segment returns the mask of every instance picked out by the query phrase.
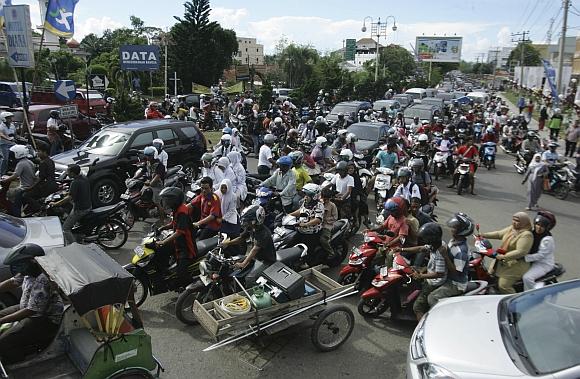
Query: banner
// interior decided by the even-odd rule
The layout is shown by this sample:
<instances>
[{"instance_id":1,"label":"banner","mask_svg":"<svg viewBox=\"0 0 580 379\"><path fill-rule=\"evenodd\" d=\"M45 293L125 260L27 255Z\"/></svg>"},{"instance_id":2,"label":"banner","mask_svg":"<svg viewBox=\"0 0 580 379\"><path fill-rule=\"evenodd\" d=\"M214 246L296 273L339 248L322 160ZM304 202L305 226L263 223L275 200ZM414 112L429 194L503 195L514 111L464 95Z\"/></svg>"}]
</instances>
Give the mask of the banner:
<instances>
[{"instance_id":1,"label":"banner","mask_svg":"<svg viewBox=\"0 0 580 379\"><path fill-rule=\"evenodd\" d=\"M0 0L0 27L3 27L4 25L4 11L5 13L4 7L12 5L12 0L3 0L5 1Z\"/></svg>"},{"instance_id":2,"label":"banner","mask_svg":"<svg viewBox=\"0 0 580 379\"><path fill-rule=\"evenodd\" d=\"M229 94L236 94L244 92L243 86L243 82L239 82L229 87L224 88L223 91L224 93Z\"/></svg>"},{"instance_id":3,"label":"banner","mask_svg":"<svg viewBox=\"0 0 580 379\"><path fill-rule=\"evenodd\" d=\"M416 37L416 46L417 58L419 61L430 62L460 62L461 60L462 37Z\"/></svg>"},{"instance_id":4,"label":"banner","mask_svg":"<svg viewBox=\"0 0 580 379\"><path fill-rule=\"evenodd\" d=\"M559 101L557 89L555 83L555 78L556 74L555 70L549 61L542 59L542 61L544 68L545 75L548 81L553 99L556 103Z\"/></svg>"},{"instance_id":5,"label":"banner","mask_svg":"<svg viewBox=\"0 0 580 379\"><path fill-rule=\"evenodd\" d=\"M200 84L194 83L192 83L192 93L206 94L210 94L211 92L210 88L207 87Z\"/></svg>"},{"instance_id":6,"label":"banner","mask_svg":"<svg viewBox=\"0 0 580 379\"><path fill-rule=\"evenodd\" d=\"M74 33L74 11L78 0L49 0L47 7L46 17L45 19L44 28L55 35L66 38L71 38Z\"/></svg>"},{"instance_id":7,"label":"banner","mask_svg":"<svg viewBox=\"0 0 580 379\"><path fill-rule=\"evenodd\" d=\"M159 69L160 65L160 57L159 46L153 45L124 45L120 47L120 65L122 70L135 71L154 71Z\"/></svg>"}]
</instances>

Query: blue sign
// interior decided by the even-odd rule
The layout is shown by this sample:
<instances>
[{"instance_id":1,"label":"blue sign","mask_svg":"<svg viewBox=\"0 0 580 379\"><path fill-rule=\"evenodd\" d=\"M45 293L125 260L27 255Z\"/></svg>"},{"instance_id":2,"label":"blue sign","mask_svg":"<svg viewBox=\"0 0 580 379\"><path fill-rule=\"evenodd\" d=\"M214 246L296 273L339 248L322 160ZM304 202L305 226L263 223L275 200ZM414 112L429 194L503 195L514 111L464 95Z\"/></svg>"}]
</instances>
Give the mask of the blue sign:
<instances>
[{"instance_id":1,"label":"blue sign","mask_svg":"<svg viewBox=\"0 0 580 379\"><path fill-rule=\"evenodd\" d=\"M69 101L75 98L76 94L76 89L74 81L70 80L63 80L61 81L56 81L54 87L54 91L56 96L58 100L63 101Z\"/></svg>"},{"instance_id":2,"label":"blue sign","mask_svg":"<svg viewBox=\"0 0 580 379\"><path fill-rule=\"evenodd\" d=\"M120 65L122 70L135 71L154 71L159 69L160 65L160 56L159 47L154 45L124 45L120 47Z\"/></svg>"},{"instance_id":3,"label":"blue sign","mask_svg":"<svg viewBox=\"0 0 580 379\"><path fill-rule=\"evenodd\" d=\"M542 59L546 77L548 81L553 99L556 104L560 101L559 100L557 89L555 83L556 78L556 74L555 70L549 61Z\"/></svg>"}]
</instances>

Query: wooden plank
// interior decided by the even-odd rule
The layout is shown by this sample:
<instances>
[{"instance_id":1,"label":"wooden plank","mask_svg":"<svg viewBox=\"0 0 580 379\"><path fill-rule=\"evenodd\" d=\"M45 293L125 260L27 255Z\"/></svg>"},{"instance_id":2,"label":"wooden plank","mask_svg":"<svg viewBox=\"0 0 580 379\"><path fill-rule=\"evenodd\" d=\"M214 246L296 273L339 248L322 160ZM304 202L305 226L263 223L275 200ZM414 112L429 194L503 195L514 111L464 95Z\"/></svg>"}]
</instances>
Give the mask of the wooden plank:
<instances>
[{"instance_id":1,"label":"wooden plank","mask_svg":"<svg viewBox=\"0 0 580 379\"><path fill-rule=\"evenodd\" d=\"M218 331L218 324L215 318L210 313L206 307L205 303L204 305L195 300L193 308L193 312L196 318L200 324L211 336L215 337ZM213 311L213 308L210 309Z\"/></svg>"}]
</instances>

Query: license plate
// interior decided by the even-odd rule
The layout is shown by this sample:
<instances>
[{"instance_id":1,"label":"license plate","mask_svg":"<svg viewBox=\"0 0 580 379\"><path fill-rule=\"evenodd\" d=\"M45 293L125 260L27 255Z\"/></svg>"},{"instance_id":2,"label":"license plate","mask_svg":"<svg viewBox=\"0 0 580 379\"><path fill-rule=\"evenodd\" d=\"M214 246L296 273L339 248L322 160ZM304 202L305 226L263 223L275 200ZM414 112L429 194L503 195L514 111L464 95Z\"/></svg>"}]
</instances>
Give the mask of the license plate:
<instances>
[{"instance_id":1,"label":"license plate","mask_svg":"<svg viewBox=\"0 0 580 379\"><path fill-rule=\"evenodd\" d=\"M380 273L381 277L385 277L388 276L388 268L387 266L383 266L382 268L381 266Z\"/></svg>"},{"instance_id":2,"label":"license plate","mask_svg":"<svg viewBox=\"0 0 580 379\"><path fill-rule=\"evenodd\" d=\"M378 192L380 196L383 196L381 197L386 198L386 190L379 190Z\"/></svg>"},{"instance_id":3,"label":"license plate","mask_svg":"<svg viewBox=\"0 0 580 379\"><path fill-rule=\"evenodd\" d=\"M121 199L128 200L130 197L130 195L125 193L121 194L120 197Z\"/></svg>"},{"instance_id":4,"label":"license plate","mask_svg":"<svg viewBox=\"0 0 580 379\"><path fill-rule=\"evenodd\" d=\"M196 197L195 196L195 192L194 194L192 191L187 191L186 196L190 198Z\"/></svg>"},{"instance_id":5,"label":"license plate","mask_svg":"<svg viewBox=\"0 0 580 379\"><path fill-rule=\"evenodd\" d=\"M139 245L134 248L134 252L137 256L141 257L142 255L143 257L144 251L143 247Z\"/></svg>"}]
</instances>

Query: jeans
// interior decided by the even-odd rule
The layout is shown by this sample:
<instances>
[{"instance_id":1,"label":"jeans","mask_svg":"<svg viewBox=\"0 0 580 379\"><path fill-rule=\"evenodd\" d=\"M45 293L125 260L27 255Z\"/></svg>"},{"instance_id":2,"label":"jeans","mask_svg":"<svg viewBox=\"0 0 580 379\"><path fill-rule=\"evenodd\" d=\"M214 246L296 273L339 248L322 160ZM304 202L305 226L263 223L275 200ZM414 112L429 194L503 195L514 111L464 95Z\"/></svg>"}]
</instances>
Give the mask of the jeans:
<instances>
[{"instance_id":1,"label":"jeans","mask_svg":"<svg viewBox=\"0 0 580 379\"><path fill-rule=\"evenodd\" d=\"M264 165L261 165L257 167L257 173L260 175L269 175L271 169L268 167Z\"/></svg>"},{"instance_id":2,"label":"jeans","mask_svg":"<svg viewBox=\"0 0 580 379\"><path fill-rule=\"evenodd\" d=\"M261 147L261 136L259 135L252 134L251 136L253 143L254 152L257 156L258 155L260 147Z\"/></svg>"},{"instance_id":3,"label":"jeans","mask_svg":"<svg viewBox=\"0 0 580 379\"><path fill-rule=\"evenodd\" d=\"M10 153L10 147L14 146L13 145L9 144L0 144L0 176L4 175L6 172L8 168L9 157Z\"/></svg>"},{"instance_id":4,"label":"jeans","mask_svg":"<svg viewBox=\"0 0 580 379\"><path fill-rule=\"evenodd\" d=\"M24 189L20 188L18 188L14 190L14 199L12 205L13 205L12 214L15 217L21 217L21 212L23 203Z\"/></svg>"},{"instance_id":5,"label":"jeans","mask_svg":"<svg viewBox=\"0 0 580 379\"><path fill-rule=\"evenodd\" d=\"M75 225L78 222L86 215L90 212L90 209L80 210L76 210L74 207L66 219L63 224L63 232L66 245L71 244L77 241L75 237L72 232L72 229Z\"/></svg>"}]
</instances>

